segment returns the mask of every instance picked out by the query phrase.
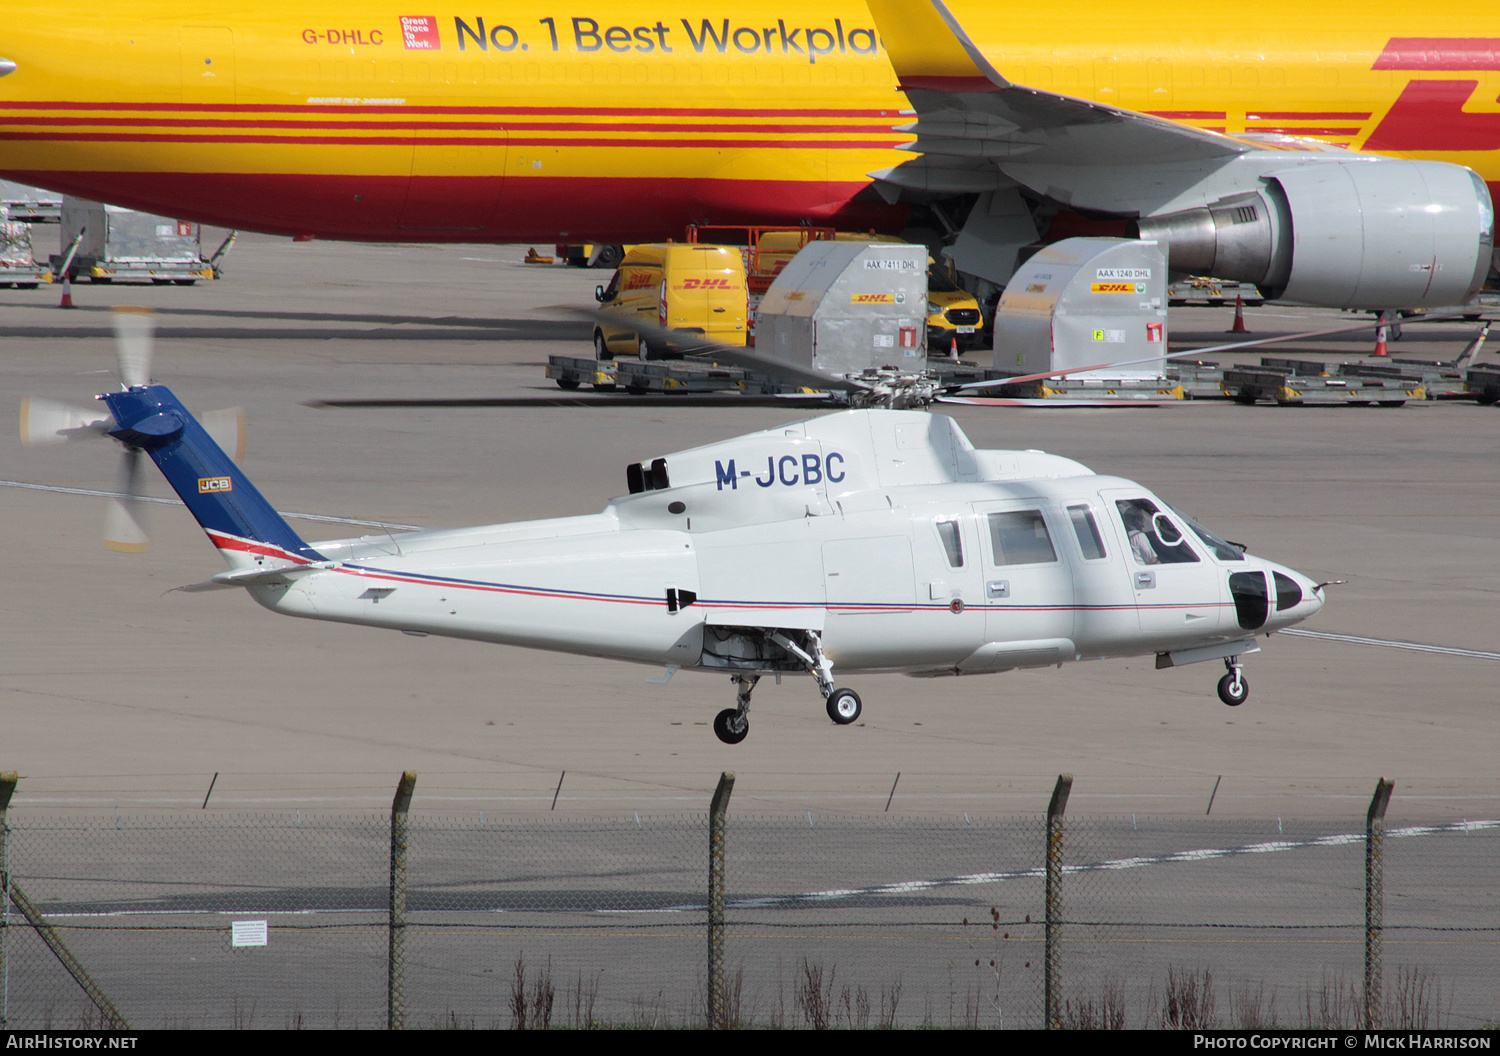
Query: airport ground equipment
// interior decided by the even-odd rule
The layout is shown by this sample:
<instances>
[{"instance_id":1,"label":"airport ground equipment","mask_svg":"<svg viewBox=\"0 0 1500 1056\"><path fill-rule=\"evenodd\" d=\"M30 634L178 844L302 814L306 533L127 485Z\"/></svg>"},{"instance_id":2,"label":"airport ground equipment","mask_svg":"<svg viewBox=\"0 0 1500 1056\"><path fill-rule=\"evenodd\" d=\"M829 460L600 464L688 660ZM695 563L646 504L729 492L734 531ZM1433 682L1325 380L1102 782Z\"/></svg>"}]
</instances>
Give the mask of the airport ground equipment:
<instances>
[{"instance_id":1,"label":"airport ground equipment","mask_svg":"<svg viewBox=\"0 0 1500 1056\"><path fill-rule=\"evenodd\" d=\"M1410 400L1422 400L1428 398L1421 376L1405 375L1385 376L1315 373L1316 364L1301 365L1263 365L1228 367L1222 372L1224 393L1237 402L1247 404L1267 400L1286 405L1334 404L1400 407Z\"/></svg>"},{"instance_id":2,"label":"airport ground equipment","mask_svg":"<svg viewBox=\"0 0 1500 1056\"><path fill-rule=\"evenodd\" d=\"M794 367L840 375L887 367L921 370L926 364L927 252L925 246L886 242L812 241L803 246L772 281L756 314L757 351L772 360Z\"/></svg>"},{"instance_id":3,"label":"airport ground equipment","mask_svg":"<svg viewBox=\"0 0 1500 1056\"><path fill-rule=\"evenodd\" d=\"M31 224L9 218L6 206L0 204L0 286L10 286L32 289L43 283L52 282L52 269L50 264L38 261L35 256Z\"/></svg>"},{"instance_id":4,"label":"airport ground equipment","mask_svg":"<svg viewBox=\"0 0 1500 1056\"><path fill-rule=\"evenodd\" d=\"M61 235L65 244L83 231L84 237L70 272L72 278L99 282L149 283L189 285L214 276L215 263L203 257L199 224L140 212L66 195L63 203ZM227 253L229 241L220 250Z\"/></svg>"},{"instance_id":5,"label":"airport ground equipment","mask_svg":"<svg viewBox=\"0 0 1500 1056\"><path fill-rule=\"evenodd\" d=\"M1480 404L1492 405L1500 401L1500 366L1494 365L1470 369L1465 377L1465 391L1473 395Z\"/></svg>"},{"instance_id":6,"label":"airport ground equipment","mask_svg":"<svg viewBox=\"0 0 1500 1056\"><path fill-rule=\"evenodd\" d=\"M1204 276L1193 276L1170 283L1167 292L1169 306L1205 305L1212 307L1218 307L1234 303L1236 298L1242 298L1244 307L1258 307L1264 304L1264 298L1253 284Z\"/></svg>"},{"instance_id":7,"label":"airport ground equipment","mask_svg":"<svg viewBox=\"0 0 1500 1056\"><path fill-rule=\"evenodd\" d=\"M60 221L63 196L58 193L0 179L0 204L8 209L11 220L28 223L56 224Z\"/></svg>"},{"instance_id":8,"label":"airport ground equipment","mask_svg":"<svg viewBox=\"0 0 1500 1056\"><path fill-rule=\"evenodd\" d=\"M996 310L994 328L994 368L1001 373L1030 374L1083 367L1106 361L1134 361L1131 370L1136 378L1164 375L1163 365L1144 362L1153 353L1167 353L1166 258L1157 243L1123 239L1071 238L1046 246L1020 267L1003 293Z\"/></svg>"}]
</instances>

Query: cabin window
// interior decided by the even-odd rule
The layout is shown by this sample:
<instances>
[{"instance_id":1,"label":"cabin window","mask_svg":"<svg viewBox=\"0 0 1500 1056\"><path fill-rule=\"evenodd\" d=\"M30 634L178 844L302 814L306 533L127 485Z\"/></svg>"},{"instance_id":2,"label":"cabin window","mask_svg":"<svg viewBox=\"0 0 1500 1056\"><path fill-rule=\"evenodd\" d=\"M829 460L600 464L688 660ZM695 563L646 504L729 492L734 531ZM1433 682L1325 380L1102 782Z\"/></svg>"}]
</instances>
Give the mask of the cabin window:
<instances>
[{"instance_id":1,"label":"cabin window","mask_svg":"<svg viewBox=\"0 0 1500 1056\"><path fill-rule=\"evenodd\" d=\"M964 561L960 525L957 519L936 520L935 525L939 537L942 543L950 568L960 568L964 567Z\"/></svg>"},{"instance_id":2,"label":"cabin window","mask_svg":"<svg viewBox=\"0 0 1500 1056\"><path fill-rule=\"evenodd\" d=\"M990 513L987 517L992 548L994 564L998 566L1056 562L1057 558L1040 509Z\"/></svg>"},{"instance_id":3,"label":"cabin window","mask_svg":"<svg viewBox=\"0 0 1500 1056\"><path fill-rule=\"evenodd\" d=\"M1088 560L1097 560L1107 557L1104 544L1092 511L1088 505L1076 505L1068 507L1069 516L1083 557Z\"/></svg>"}]
</instances>

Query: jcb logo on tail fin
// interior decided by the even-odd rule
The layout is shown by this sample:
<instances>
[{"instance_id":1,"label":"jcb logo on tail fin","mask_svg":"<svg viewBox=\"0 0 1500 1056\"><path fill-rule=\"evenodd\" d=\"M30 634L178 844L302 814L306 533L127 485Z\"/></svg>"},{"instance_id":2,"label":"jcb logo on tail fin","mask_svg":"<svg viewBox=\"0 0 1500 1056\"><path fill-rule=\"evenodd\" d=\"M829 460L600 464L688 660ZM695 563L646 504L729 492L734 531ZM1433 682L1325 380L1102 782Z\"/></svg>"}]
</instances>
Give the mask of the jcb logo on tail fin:
<instances>
[{"instance_id":1,"label":"jcb logo on tail fin","mask_svg":"<svg viewBox=\"0 0 1500 1056\"><path fill-rule=\"evenodd\" d=\"M198 478L198 490L200 494L208 493L227 492L232 490L232 479L226 476L216 477Z\"/></svg>"}]
</instances>

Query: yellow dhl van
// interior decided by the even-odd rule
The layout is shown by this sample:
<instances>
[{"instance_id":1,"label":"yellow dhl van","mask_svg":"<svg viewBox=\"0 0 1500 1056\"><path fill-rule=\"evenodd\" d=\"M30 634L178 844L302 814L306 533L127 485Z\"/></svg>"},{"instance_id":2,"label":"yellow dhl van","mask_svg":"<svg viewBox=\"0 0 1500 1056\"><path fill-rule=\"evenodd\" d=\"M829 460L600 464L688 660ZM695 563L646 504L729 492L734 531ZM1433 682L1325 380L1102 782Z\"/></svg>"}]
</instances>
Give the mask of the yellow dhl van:
<instances>
[{"instance_id":1,"label":"yellow dhl van","mask_svg":"<svg viewBox=\"0 0 1500 1056\"><path fill-rule=\"evenodd\" d=\"M633 317L669 328L702 334L722 344L742 346L746 343L747 288L743 257L737 248L712 245L667 243L631 246L608 285L596 288L596 298L606 312L621 312L622 322ZM634 331L599 323L593 333L596 358L605 361L620 355L639 355L641 345Z\"/></svg>"},{"instance_id":2,"label":"yellow dhl van","mask_svg":"<svg viewBox=\"0 0 1500 1056\"><path fill-rule=\"evenodd\" d=\"M955 341L959 349L965 351L971 348L981 340L982 313L977 299L954 283L938 266L930 264L928 273L927 338L928 356L942 356L949 353Z\"/></svg>"}]
</instances>

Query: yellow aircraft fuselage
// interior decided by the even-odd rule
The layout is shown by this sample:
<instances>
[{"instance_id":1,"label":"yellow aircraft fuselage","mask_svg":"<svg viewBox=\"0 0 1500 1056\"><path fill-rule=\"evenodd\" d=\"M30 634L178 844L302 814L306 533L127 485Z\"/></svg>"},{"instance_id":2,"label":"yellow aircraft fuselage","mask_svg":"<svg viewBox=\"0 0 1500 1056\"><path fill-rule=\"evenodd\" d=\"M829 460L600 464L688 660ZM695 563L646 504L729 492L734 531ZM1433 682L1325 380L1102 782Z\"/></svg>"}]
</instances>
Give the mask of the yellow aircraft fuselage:
<instances>
[{"instance_id":1,"label":"yellow aircraft fuselage","mask_svg":"<svg viewBox=\"0 0 1500 1056\"><path fill-rule=\"evenodd\" d=\"M867 8L856 0L620 3L565 7L544 1L458 7L390 2L125 0L112 6L61 9L32 0L8 0L0 31L0 58L17 64L0 82L0 176L169 215L294 236L384 240L504 242L571 238L623 243L677 237L688 222L900 228L906 212L875 194L867 174L909 160L891 126L910 120ZM1243 17L1075 0L1038 5L954 0L952 10L995 66L1012 82L1157 115L1229 134L1279 131L1382 154L1457 162L1500 184L1500 8L1445 9L1411 0L1337 0L1323 5L1266 0Z\"/></svg>"}]
</instances>

